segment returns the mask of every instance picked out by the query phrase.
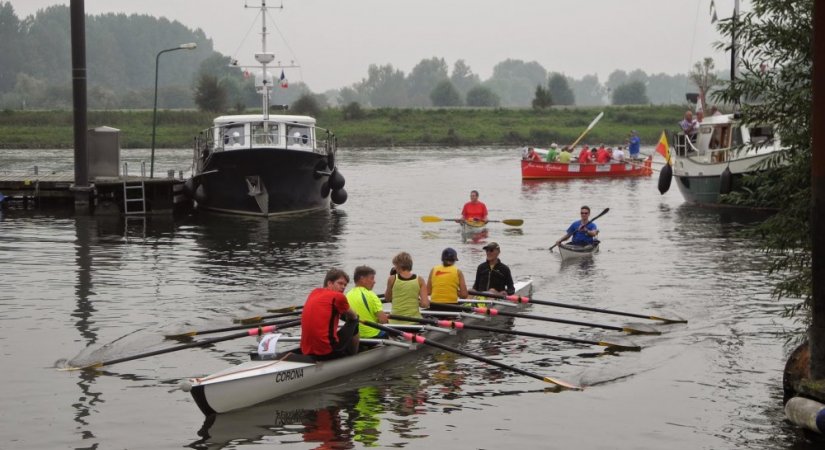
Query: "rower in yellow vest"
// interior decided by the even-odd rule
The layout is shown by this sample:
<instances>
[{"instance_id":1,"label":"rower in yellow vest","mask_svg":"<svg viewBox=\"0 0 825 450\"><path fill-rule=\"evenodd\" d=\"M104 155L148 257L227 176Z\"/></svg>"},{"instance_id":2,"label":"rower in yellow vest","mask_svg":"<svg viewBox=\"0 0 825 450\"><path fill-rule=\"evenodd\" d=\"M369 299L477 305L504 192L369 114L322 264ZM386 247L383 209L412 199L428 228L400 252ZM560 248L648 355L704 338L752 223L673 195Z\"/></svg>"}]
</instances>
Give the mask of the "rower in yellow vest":
<instances>
[{"instance_id":1,"label":"rower in yellow vest","mask_svg":"<svg viewBox=\"0 0 825 450\"><path fill-rule=\"evenodd\" d=\"M450 304L454 305L458 303L458 298L466 299L468 296L468 291L463 274L455 264L458 259L456 250L449 248L444 249L441 256L442 264L432 268L428 278L427 287L430 294L430 309L438 310L438 304Z\"/></svg>"}]
</instances>

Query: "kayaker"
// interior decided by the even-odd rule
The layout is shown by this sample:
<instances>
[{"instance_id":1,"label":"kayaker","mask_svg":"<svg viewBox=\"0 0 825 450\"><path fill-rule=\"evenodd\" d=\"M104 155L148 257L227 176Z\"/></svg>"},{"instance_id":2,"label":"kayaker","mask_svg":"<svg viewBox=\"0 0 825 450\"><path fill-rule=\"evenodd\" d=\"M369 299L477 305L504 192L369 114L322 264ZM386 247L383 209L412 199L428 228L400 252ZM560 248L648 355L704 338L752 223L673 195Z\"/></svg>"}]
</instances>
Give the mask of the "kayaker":
<instances>
[{"instance_id":1,"label":"kayaker","mask_svg":"<svg viewBox=\"0 0 825 450\"><path fill-rule=\"evenodd\" d=\"M351 309L362 319L384 324L388 323L388 315L383 310L383 305L381 300L372 290L375 284L375 279L376 271L372 268L368 266L357 266L353 275L353 280L355 287L349 291L346 295ZM359 331L360 338L382 338L386 337L386 332L366 325L360 324Z\"/></svg>"},{"instance_id":2,"label":"kayaker","mask_svg":"<svg viewBox=\"0 0 825 450\"><path fill-rule=\"evenodd\" d=\"M479 192L476 190L472 190L470 194L470 201L463 206L462 213L462 218L466 221L481 221L486 222L488 214L487 208L485 204L479 200Z\"/></svg>"},{"instance_id":3,"label":"kayaker","mask_svg":"<svg viewBox=\"0 0 825 450\"><path fill-rule=\"evenodd\" d=\"M491 242L483 247L486 253L486 260L478 266L475 279L473 286L473 290L478 291L487 291L501 294L505 293L511 295L515 292L515 288L510 269L499 258L501 251L499 244L495 242Z\"/></svg>"},{"instance_id":4,"label":"kayaker","mask_svg":"<svg viewBox=\"0 0 825 450\"><path fill-rule=\"evenodd\" d=\"M466 299L468 296L468 291L463 273L455 264L458 260L456 250L448 247L443 250L441 256L442 264L432 268L429 275L427 283L427 287L430 297L430 309L438 310L439 304L450 304L454 305L458 303L458 298Z\"/></svg>"},{"instance_id":5,"label":"kayaker","mask_svg":"<svg viewBox=\"0 0 825 450\"><path fill-rule=\"evenodd\" d=\"M580 211L581 219L573 222L568 228L566 234L555 242L556 246L560 245L564 241L572 236L572 245L589 245L594 243L594 238L600 233L595 223L589 222L590 212L590 208L587 206L581 206Z\"/></svg>"},{"instance_id":6,"label":"kayaker","mask_svg":"<svg viewBox=\"0 0 825 450\"><path fill-rule=\"evenodd\" d=\"M429 300L427 288L423 279L412 272L413 264L411 255L406 252L401 252L392 259L394 272L389 276L385 293L385 300L392 302L391 314L412 317L421 318L420 309L429 307ZM391 323L412 323L403 321L391 320Z\"/></svg>"},{"instance_id":7,"label":"kayaker","mask_svg":"<svg viewBox=\"0 0 825 450\"><path fill-rule=\"evenodd\" d=\"M324 287L314 289L309 295L304 305L301 316L301 352L312 357L317 360L328 360L356 354L359 346L358 323L358 316L350 307L346 297L343 293L349 281L348 275L342 270L334 268L328 271L324 280ZM345 324L338 330L338 323L342 315L345 319Z\"/></svg>"}]
</instances>

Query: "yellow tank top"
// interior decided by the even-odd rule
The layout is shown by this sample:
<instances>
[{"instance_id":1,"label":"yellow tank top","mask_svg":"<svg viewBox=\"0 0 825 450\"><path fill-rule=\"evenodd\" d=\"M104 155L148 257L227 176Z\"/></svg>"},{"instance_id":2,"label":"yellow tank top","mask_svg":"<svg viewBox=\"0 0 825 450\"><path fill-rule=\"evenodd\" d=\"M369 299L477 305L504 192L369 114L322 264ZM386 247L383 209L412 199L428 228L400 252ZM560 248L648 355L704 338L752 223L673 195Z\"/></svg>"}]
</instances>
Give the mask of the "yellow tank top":
<instances>
[{"instance_id":1,"label":"yellow tank top","mask_svg":"<svg viewBox=\"0 0 825 450\"><path fill-rule=\"evenodd\" d=\"M433 268L432 275L432 291L430 297L431 303L447 303L454 304L458 303L458 296L459 282L458 269L455 265L447 266L439 265Z\"/></svg>"},{"instance_id":2,"label":"yellow tank top","mask_svg":"<svg viewBox=\"0 0 825 450\"><path fill-rule=\"evenodd\" d=\"M421 318L419 306L419 299L420 287L418 278L415 274L409 279L402 279L396 274L392 289L392 305L391 314L412 317ZM392 320L389 322L401 324L410 323L405 321Z\"/></svg>"}]
</instances>

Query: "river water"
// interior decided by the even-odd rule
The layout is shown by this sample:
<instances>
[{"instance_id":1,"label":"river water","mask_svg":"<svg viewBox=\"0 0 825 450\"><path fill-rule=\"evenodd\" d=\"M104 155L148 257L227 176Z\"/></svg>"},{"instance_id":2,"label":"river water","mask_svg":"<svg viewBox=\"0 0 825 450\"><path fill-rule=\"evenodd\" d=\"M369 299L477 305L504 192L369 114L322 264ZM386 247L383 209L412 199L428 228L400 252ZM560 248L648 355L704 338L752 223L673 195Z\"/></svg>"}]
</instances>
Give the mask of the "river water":
<instances>
[{"instance_id":1,"label":"river water","mask_svg":"<svg viewBox=\"0 0 825 450\"><path fill-rule=\"evenodd\" d=\"M347 179L349 202L328 212L271 220L203 214L141 219L78 217L57 211L10 210L0 213L0 400L0 449L88 449L267 448L283 445L293 449L384 447L427 448L734 449L816 448L783 418L781 385L786 333L800 326L780 314L787 304L770 299L771 280L765 275L766 257L737 234L754 216L686 206L676 188L662 196L656 190L656 178L522 182L517 150L496 148L424 149L342 149L339 162ZM532 371L588 386L583 392L550 393L541 382L450 354L426 352L302 395L206 420L178 383L240 362L255 345L252 337L113 365L97 373L56 371L55 365L64 360L89 361L130 355L165 346L163 333L228 326L233 318L260 314L268 308L300 304L332 265L349 271L364 263L378 269L380 293L393 256L403 250L412 253L416 272L426 274L446 246L454 247L469 281L484 257L483 244L494 240L502 246L501 257L517 278L532 277L537 298L627 311L679 315L690 320L685 325L658 325L660 336L622 336L617 332L516 319L515 329L590 339L629 340L645 347L641 352L606 354L598 348L529 338L482 335L461 343L462 348ZM610 212L598 220L603 250L593 258L570 263L547 251L585 204L596 214L609 206ZM463 236L453 222L421 223L420 215L457 216L471 189L479 189L493 219L524 218L522 228L491 223L482 234ZM41 172L71 170L71 151L4 151L0 151L0 173L21 172L39 164ZM621 326L623 318L534 305L531 312ZM159 150L156 172L188 169L189 150ZM149 157L146 150L124 150L123 159L135 166Z\"/></svg>"}]
</instances>

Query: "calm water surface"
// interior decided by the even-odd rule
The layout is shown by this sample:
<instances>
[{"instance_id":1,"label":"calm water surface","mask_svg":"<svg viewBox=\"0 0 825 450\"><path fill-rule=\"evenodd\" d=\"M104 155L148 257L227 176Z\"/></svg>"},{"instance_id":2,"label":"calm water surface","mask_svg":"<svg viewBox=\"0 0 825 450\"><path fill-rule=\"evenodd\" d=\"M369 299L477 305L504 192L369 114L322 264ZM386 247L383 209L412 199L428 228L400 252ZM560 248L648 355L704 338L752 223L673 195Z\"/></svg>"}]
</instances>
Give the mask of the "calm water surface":
<instances>
[{"instance_id":1,"label":"calm water surface","mask_svg":"<svg viewBox=\"0 0 825 450\"><path fill-rule=\"evenodd\" d=\"M814 448L799 431L785 422L780 403L785 333L798 325L779 316L785 305L770 299L764 256L736 234L753 217L686 206L675 189L661 197L655 179L521 182L516 150L489 148L457 149L394 149L341 151L350 201L332 211L286 219L267 220L203 214L177 218L134 219L77 217L52 211L5 211L0 218L0 394L0 448L174 449L179 448L360 448L365 446L419 448L747 449ZM164 333L228 326L233 318L259 314L268 308L300 304L332 265L351 271L360 263L374 266L383 280L397 251L412 253L416 272L426 273L447 245L458 249L460 266L471 280L488 241L500 242L503 259L518 277L533 277L537 298L636 312L673 313L690 319L687 325L660 326L662 336L623 337L613 332L517 319L515 329L592 339L627 339L646 347L640 352L609 355L594 347L516 337L480 336L461 343L461 347L534 372L588 385L584 392L551 393L540 382L442 352L417 355L304 395L205 420L188 394L177 388L182 379L206 374L242 360L255 343L251 338L114 365L97 374L55 371L57 361L109 359L172 345L161 338ZM603 251L590 260L567 263L546 249L577 216L581 204L611 211L599 220ZM492 223L482 234L463 236L452 222L420 223L420 215L457 216L471 189L479 189L493 219L522 218L521 229ZM0 173L21 173L38 164L42 173L71 169L71 151L0 151ZM535 305L532 312L616 325L622 318ZM188 170L189 150L161 151L155 171ZM148 151L123 151L132 168L148 158Z\"/></svg>"}]
</instances>

